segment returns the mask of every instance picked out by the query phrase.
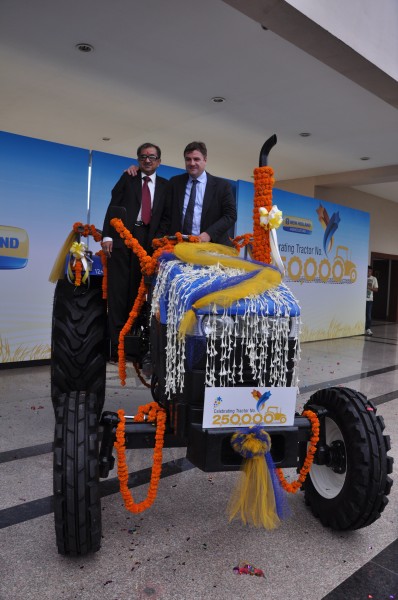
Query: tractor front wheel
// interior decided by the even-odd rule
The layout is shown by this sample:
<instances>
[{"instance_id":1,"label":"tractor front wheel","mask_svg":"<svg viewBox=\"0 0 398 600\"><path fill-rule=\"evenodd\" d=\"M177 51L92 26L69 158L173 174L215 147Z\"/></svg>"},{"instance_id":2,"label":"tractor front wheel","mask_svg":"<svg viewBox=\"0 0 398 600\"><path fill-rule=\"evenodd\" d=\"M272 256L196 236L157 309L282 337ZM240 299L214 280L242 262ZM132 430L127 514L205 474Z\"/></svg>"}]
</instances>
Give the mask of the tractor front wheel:
<instances>
[{"instance_id":1,"label":"tractor front wheel","mask_svg":"<svg viewBox=\"0 0 398 600\"><path fill-rule=\"evenodd\" d=\"M57 547L60 554L74 556L85 555L99 550L101 539L101 512L99 486L99 450L97 404L98 400L95 394L87 394L75 392L68 394L61 394L56 403L56 418L54 442L54 469L53 473L54 495L54 515Z\"/></svg>"},{"instance_id":2,"label":"tractor front wheel","mask_svg":"<svg viewBox=\"0 0 398 600\"><path fill-rule=\"evenodd\" d=\"M102 297L102 278L92 276L89 287L85 286L75 287L66 280L59 280L55 289L52 324L51 388L51 394L55 411L59 394L77 391L91 392L96 394L98 404L97 409L99 415L103 407L105 395L106 361L106 304Z\"/></svg>"},{"instance_id":3,"label":"tractor front wheel","mask_svg":"<svg viewBox=\"0 0 398 600\"><path fill-rule=\"evenodd\" d=\"M376 415L376 407L360 393L348 388L336 387L317 391L305 405L304 410L318 410L325 436L326 450L322 464L313 464L304 486L305 498L313 513L324 525L336 530L355 530L369 525L379 518L387 504L392 482L388 474L392 472L393 458L387 455L390 445L389 436L383 435L384 423L382 417ZM326 409L326 416L322 417L319 408Z\"/></svg>"}]
</instances>

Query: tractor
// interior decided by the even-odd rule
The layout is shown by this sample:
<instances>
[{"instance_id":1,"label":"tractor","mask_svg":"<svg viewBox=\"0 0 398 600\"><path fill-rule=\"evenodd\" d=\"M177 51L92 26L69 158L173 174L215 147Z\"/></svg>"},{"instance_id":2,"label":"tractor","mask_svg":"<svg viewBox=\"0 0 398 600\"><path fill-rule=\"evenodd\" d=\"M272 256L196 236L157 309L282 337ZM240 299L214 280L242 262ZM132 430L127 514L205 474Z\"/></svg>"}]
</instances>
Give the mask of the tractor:
<instances>
[{"instance_id":1,"label":"tractor","mask_svg":"<svg viewBox=\"0 0 398 600\"><path fill-rule=\"evenodd\" d=\"M205 389L211 387L297 387L299 349L300 309L291 291L281 281L276 287L234 300L226 307L212 303L196 308L194 326L181 338L178 328L182 315L194 302L188 291L197 295L200 287L207 291L210 280L222 288L228 275L227 267L189 265L177 256L164 258L160 254L158 270L148 278L146 301L139 319L124 341L127 354L139 365L150 344L153 367L151 390L154 403L163 416L163 447L185 446L187 459L196 467L206 472L239 471L243 459L230 445L236 427L219 428L203 427ZM103 296L104 265L98 256L85 251L87 276L77 285L71 274L71 256L66 256L66 267L56 283L52 322L51 394L55 415L54 460L54 510L56 541L59 554L77 556L99 551L101 543L101 506L99 483L115 467L114 448L121 419L117 413L103 410L106 394L107 338L107 306ZM331 387L314 393L303 408L316 414L319 424L319 438L311 470L303 485L305 501L324 525L336 530L353 530L370 525L379 518L387 504L392 482L390 476L393 459L388 454L390 447L389 437L383 434L384 423L375 406L362 394L346 387ZM311 420L302 414L295 413L293 424L285 425L277 407L273 406L266 412L272 444L271 453L275 466L300 469L304 463L312 431ZM125 448L157 447L160 428L142 417L123 417ZM269 153L276 142L275 134L265 142L260 152L259 169L267 166ZM250 269L278 271L277 267L264 264L255 258L248 260ZM194 245L181 239L175 248ZM257 239L254 234L250 242L255 249ZM87 233L82 225L77 236ZM100 240L101 232L97 229L94 233Z\"/></svg>"},{"instance_id":2,"label":"tractor","mask_svg":"<svg viewBox=\"0 0 398 600\"><path fill-rule=\"evenodd\" d=\"M341 281L345 276L349 277L352 284L356 281L357 277L356 265L352 261L349 256L348 247L339 245L336 249L336 254L332 265L332 269L333 279L337 282Z\"/></svg>"},{"instance_id":3,"label":"tractor","mask_svg":"<svg viewBox=\"0 0 398 600\"><path fill-rule=\"evenodd\" d=\"M283 412L282 413L280 408L276 406L269 406L264 416L264 421L266 424L270 424L275 421L275 422L279 422L282 426L286 421L286 416Z\"/></svg>"}]
</instances>

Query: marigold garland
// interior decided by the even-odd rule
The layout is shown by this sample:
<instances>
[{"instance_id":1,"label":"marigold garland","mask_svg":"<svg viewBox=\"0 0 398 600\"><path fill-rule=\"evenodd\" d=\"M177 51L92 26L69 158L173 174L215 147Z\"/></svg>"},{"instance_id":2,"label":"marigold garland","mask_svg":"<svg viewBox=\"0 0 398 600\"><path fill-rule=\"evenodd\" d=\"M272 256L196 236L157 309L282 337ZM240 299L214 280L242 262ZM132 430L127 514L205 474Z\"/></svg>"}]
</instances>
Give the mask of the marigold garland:
<instances>
[{"instance_id":1,"label":"marigold garland","mask_svg":"<svg viewBox=\"0 0 398 600\"><path fill-rule=\"evenodd\" d=\"M233 245L237 251L239 251L253 241L253 236L251 233L247 233L236 237L232 240Z\"/></svg>"},{"instance_id":2,"label":"marigold garland","mask_svg":"<svg viewBox=\"0 0 398 600\"><path fill-rule=\"evenodd\" d=\"M111 224L119 234L126 246L137 255L143 275L152 275L157 267L159 256L165 251L172 252L175 245L187 241L191 243L199 243L199 238L193 235L185 236L180 232L176 232L173 241L166 237L153 240L154 254L150 256L126 227L121 219L113 218ZM126 363L124 345L125 338L139 315L145 300L147 289L143 276L138 293L126 323L120 332L118 348L119 363L119 375L122 386L126 385ZM102 241L102 236L93 224L85 224L76 221L73 225L73 231L84 237L92 236L96 242ZM101 250L95 254L100 257L103 270L102 291L103 300L107 298L107 283L108 279L107 258L104 252ZM248 244L252 236L250 233L236 238L233 243L239 249ZM75 285L81 285L82 263L77 260L73 269L76 275ZM138 377L148 387L147 382L141 377L135 365ZM238 244L242 240L242 244Z\"/></svg>"},{"instance_id":3,"label":"marigold garland","mask_svg":"<svg viewBox=\"0 0 398 600\"><path fill-rule=\"evenodd\" d=\"M147 290L147 286L145 283L144 277L142 277L137 295L127 321L121 330L119 335L118 352L118 369L120 382L122 386L126 386L126 368L125 345L125 337L130 331L132 326L136 320L140 313L146 297Z\"/></svg>"},{"instance_id":4,"label":"marigold garland","mask_svg":"<svg viewBox=\"0 0 398 600\"><path fill-rule=\"evenodd\" d=\"M140 284L137 296L135 300L126 323L119 334L118 355L118 368L121 385L125 387L126 381L126 361L124 343L126 334L128 334L140 313L147 293L147 285L145 284L144 275L149 276L154 274L157 267L159 257L164 251L172 252L175 245L184 241L183 235L179 232L176 232L174 241L167 238L154 239L153 244L155 251L151 257L139 242L124 225L122 219L114 218L109 222L119 234L126 246L136 254L139 260L141 271L143 275ZM189 236L188 242L198 242L199 238L196 236Z\"/></svg>"},{"instance_id":5,"label":"marigold garland","mask_svg":"<svg viewBox=\"0 0 398 600\"><path fill-rule=\"evenodd\" d=\"M76 259L75 263L72 268L75 274L75 279L74 283L77 287L81 285L82 277L82 270L83 268L81 259Z\"/></svg>"},{"instance_id":6,"label":"marigold garland","mask_svg":"<svg viewBox=\"0 0 398 600\"><path fill-rule=\"evenodd\" d=\"M73 231L85 237L92 236L96 242L100 242L102 239L102 235L96 228L93 224L87 224L83 225L83 223L79 222L75 222L73 225Z\"/></svg>"},{"instance_id":7,"label":"marigold garland","mask_svg":"<svg viewBox=\"0 0 398 600\"><path fill-rule=\"evenodd\" d=\"M319 420L315 412L307 410L301 414L310 420L312 431L308 449L307 450L307 454L302 467L299 472L299 476L297 480L292 482L287 482L284 476L282 468L276 468L276 472L282 486L288 493L296 493L301 487L311 469L319 440L319 433L320 427Z\"/></svg>"},{"instance_id":8,"label":"marigold garland","mask_svg":"<svg viewBox=\"0 0 398 600\"><path fill-rule=\"evenodd\" d=\"M143 275L153 275L157 266L159 256L165 251L171 252L175 245L184 241L183 235L179 232L174 235L175 239L171 240L165 237L153 240L153 247L156 249L152 256L148 254L138 241L124 225L121 219L113 218L110 223L119 234L126 246L134 252L138 257ZM198 242L199 238L196 236L188 236L188 242Z\"/></svg>"},{"instance_id":9,"label":"marigold garland","mask_svg":"<svg viewBox=\"0 0 398 600\"><path fill-rule=\"evenodd\" d=\"M253 213L253 234L247 233L237 237L232 241L235 248L239 250L250 243L252 243L252 259L268 264L271 264L271 249L268 229L263 227L260 222L260 208L266 208L269 213L272 208L272 189L275 181L273 177L274 172L272 168L268 166L254 168L254 190Z\"/></svg>"},{"instance_id":10,"label":"marigold garland","mask_svg":"<svg viewBox=\"0 0 398 600\"><path fill-rule=\"evenodd\" d=\"M149 487L146 499L138 503L135 502L131 493L128 487L128 470L125 452L125 415L123 410L118 411L119 422L117 428L115 446L117 452L118 466L118 474L120 485L120 491L123 498L126 509L133 513L140 513L149 508L153 503L156 498L159 481L161 476L162 464L162 452L166 427L166 411L155 402L148 403L150 404L139 406L137 415L133 418L135 422L145 422L156 423L155 445L153 455L153 463Z\"/></svg>"},{"instance_id":11,"label":"marigold garland","mask_svg":"<svg viewBox=\"0 0 398 600\"><path fill-rule=\"evenodd\" d=\"M270 264L271 260L271 253L269 237L269 232L262 227L260 223L260 207L265 207L270 212L272 205L272 189L274 182L273 173L273 169L268 166L254 168L254 191L253 224L253 259Z\"/></svg>"},{"instance_id":12,"label":"marigold garland","mask_svg":"<svg viewBox=\"0 0 398 600\"><path fill-rule=\"evenodd\" d=\"M96 242L101 242L102 238L102 235L93 224L84 224L80 222L75 222L72 228L75 233L87 238L90 234ZM100 256L103 270L102 291L102 298L107 299L107 261L104 252L101 250L95 254ZM81 261L77 260L75 265L71 268L75 271L76 278L75 283L76 287L81 285L82 266Z\"/></svg>"}]
</instances>

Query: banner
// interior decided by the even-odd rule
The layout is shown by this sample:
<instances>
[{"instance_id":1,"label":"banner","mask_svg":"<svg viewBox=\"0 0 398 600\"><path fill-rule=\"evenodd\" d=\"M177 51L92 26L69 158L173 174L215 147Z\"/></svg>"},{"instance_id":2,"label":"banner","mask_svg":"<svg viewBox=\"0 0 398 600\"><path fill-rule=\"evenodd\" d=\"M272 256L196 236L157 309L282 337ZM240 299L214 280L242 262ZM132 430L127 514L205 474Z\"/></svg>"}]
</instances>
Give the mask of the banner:
<instances>
[{"instance_id":1,"label":"banner","mask_svg":"<svg viewBox=\"0 0 398 600\"><path fill-rule=\"evenodd\" d=\"M1 301L0 324L0 363L29 361L50 358L52 304L55 286L47 281L56 256L75 221L89 222L101 229L113 188L125 169L136 161L131 158L96 152L86 150L12 134L0 131L0 279ZM340 337L363 333L369 233L369 214L363 212L274 189L274 202L283 211L284 221L278 232L279 249L286 268L285 281L301 303L303 324L302 341ZM238 201L237 235L252 231L253 183L230 181ZM167 179L185 170L161 165L157 173ZM99 247L90 239L91 250Z\"/></svg>"},{"instance_id":2,"label":"banner","mask_svg":"<svg viewBox=\"0 0 398 600\"><path fill-rule=\"evenodd\" d=\"M52 303L55 285L48 282L48 277L58 252L76 220L85 221L87 208L87 189L88 151L17 135L0 132L0 280L1 300L0 323L0 363L50 359Z\"/></svg>"},{"instance_id":3,"label":"banner","mask_svg":"<svg viewBox=\"0 0 398 600\"><path fill-rule=\"evenodd\" d=\"M277 232L279 250L285 267L285 282L299 301L302 317L302 327L301 340L306 341L350 336L364 333L367 271L370 217L368 213L343 206L280 190L273 189L273 201L283 213L283 222ZM252 231L252 212L254 188L252 183L238 181L238 212L237 235L241 235Z\"/></svg>"}]
</instances>

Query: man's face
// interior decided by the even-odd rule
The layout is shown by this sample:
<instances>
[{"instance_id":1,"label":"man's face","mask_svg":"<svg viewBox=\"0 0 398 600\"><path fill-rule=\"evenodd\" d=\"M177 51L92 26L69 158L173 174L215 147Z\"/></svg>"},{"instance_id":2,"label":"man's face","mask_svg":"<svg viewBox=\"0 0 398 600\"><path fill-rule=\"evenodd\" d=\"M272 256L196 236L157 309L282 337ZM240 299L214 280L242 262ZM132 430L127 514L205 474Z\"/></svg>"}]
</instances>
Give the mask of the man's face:
<instances>
[{"instance_id":1,"label":"man's face","mask_svg":"<svg viewBox=\"0 0 398 600\"><path fill-rule=\"evenodd\" d=\"M206 167L207 160L199 150L195 150L190 152L189 152L184 155L185 163L187 172L193 179L197 179L204 171Z\"/></svg>"},{"instance_id":2,"label":"man's face","mask_svg":"<svg viewBox=\"0 0 398 600\"><path fill-rule=\"evenodd\" d=\"M372 271L373 273L372 269L368 268L368 277L372 276Z\"/></svg>"},{"instance_id":3,"label":"man's face","mask_svg":"<svg viewBox=\"0 0 398 600\"><path fill-rule=\"evenodd\" d=\"M152 147L148 147L141 150L141 154L138 157L140 171L144 173L149 176L153 174L161 163L161 161L158 157L156 148Z\"/></svg>"}]
</instances>

